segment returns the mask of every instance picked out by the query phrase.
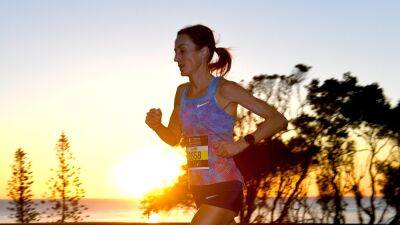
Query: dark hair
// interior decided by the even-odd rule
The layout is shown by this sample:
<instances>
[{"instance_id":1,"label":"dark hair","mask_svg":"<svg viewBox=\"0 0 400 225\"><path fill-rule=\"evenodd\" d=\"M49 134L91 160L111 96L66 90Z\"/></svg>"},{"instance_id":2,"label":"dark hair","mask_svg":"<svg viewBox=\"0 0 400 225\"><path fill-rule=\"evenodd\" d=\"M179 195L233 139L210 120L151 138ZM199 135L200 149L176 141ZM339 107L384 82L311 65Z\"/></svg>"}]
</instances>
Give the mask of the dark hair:
<instances>
[{"instance_id":1,"label":"dark hair","mask_svg":"<svg viewBox=\"0 0 400 225\"><path fill-rule=\"evenodd\" d=\"M215 72L221 76L225 76L229 71L231 67L232 62L232 58L227 48L218 47L214 46L216 45L213 33L211 29L206 26L199 24L197 25L189 26L182 29L178 31L177 35L181 35L185 34L188 35L195 45L196 45L197 49L201 49L203 47L208 47L210 54L208 61L209 63L209 68L211 72ZM213 58L214 52L218 55L218 61L214 62L211 62L212 58Z\"/></svg>"}]
</instances>

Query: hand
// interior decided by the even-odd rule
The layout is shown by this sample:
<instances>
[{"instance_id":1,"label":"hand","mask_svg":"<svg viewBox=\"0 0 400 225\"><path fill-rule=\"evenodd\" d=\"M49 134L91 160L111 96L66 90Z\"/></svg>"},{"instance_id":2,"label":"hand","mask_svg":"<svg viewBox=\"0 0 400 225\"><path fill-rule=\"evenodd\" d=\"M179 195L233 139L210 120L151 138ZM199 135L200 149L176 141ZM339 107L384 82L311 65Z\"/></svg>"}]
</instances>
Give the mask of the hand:
<instances>
[{"instance_id":1,"label":"hand","mask_svg":"<svg viewBox=\"0 0 400 225\"><path fill-rule=\"evenodd\" d=\"M147 113L145 122L151 129L155 130L161 126L162 126L161 120L162 116L162 113L160 109L158 107L157 109L153 108L148 111Z\"/></svg>"},{"instance_id":2,"label":"hand","mask_svg":"<svg viewBox=\"0 0 400 225\"><path fill-rule=\"evenodd\" d=\"M214 149L215 147L216 153L217 155L221 157L228 158L232 157L237 154L244 150L246 147L246 143L242 143L244 142L241 140L237 142L231 142L221 141L213 144Z\"/></svg>"}]
</instances>

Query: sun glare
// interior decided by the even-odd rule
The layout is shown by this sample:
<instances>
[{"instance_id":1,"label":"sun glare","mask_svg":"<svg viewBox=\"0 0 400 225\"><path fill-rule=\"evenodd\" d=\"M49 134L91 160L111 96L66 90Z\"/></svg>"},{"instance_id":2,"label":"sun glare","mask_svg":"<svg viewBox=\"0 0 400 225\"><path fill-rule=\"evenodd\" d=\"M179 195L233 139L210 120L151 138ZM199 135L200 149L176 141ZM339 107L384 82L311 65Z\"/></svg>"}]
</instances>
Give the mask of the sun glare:
<instances>
[{"instance_id":1,"label":"sun glare","mask_svg":"<svg viewBox=\"0 0 400 225\"><path fill-rule=\"evenodd\" d=\"M126 157L116 166L112 176L113 181L125 197L132 198L142 198L145 194L157 189L170 186L174 184L183 172L180 166L187 162L184 153L181 149L173 148L168 148L164 146L155 146L153 147L149 147L137 149L133 154Z\"/></svg>"},{"instance_id":2,"label":"sun glare","mask_svg":"<svg viewBox=\"0 0 400 225\"><path fill-rule=\"evenodd\" d=\"M151 214L148 220L149 223L159 223L160 221L159 215L155 213Z\"/></svg>"}]
</instances>

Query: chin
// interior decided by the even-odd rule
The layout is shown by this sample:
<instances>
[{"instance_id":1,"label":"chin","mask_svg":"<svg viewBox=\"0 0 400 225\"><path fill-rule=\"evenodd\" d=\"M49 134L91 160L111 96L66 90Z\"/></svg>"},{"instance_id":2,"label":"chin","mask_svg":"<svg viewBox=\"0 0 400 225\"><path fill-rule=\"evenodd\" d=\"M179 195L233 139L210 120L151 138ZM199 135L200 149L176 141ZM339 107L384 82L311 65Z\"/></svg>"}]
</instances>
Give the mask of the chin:
<instances>
[{"instance_id":1,"label":"chin","mask_svg":"<svg viewBox=\"0 0 400 225\"><path fill-rule=\"evenodd\" d=\"M188 74L186 72L182 71L180 71L181 76L188 76Z\"/></svg>"}]
</instances>

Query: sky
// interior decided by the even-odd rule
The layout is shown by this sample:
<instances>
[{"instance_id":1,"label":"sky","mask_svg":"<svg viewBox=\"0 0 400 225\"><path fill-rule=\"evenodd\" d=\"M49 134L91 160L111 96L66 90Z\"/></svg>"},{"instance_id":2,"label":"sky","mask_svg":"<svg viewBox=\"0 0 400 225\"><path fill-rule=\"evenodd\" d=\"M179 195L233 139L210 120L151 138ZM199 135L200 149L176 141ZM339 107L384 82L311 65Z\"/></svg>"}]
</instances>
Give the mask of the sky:
<instances>
[{"instance_id":1,"label":"sky","mask_svg":"<svg viewBox=\"0 0 400 225\"><path fill-rule=\"evenodd\" d=\"M76 164L81 167L81 178L88 198L114 198L137 197L150 188L171 183L180 172L179 167L184 161L183 152L164 145L144 123L146 112L153 107L162 108L164 125L168 123L176 87L187 80L181 76L174 60L174 41L178 30L188 25L203 24L214 30L218 42L217 47L229 47L233 56L233 66L227 78L237 82L241 80L249 81L256 74L289 74L295 64L303 63L312 67L306 83L313 79L341 78L343 73L350 71L363 84L378 82L393 105L399 101L400 91L397 86L400 82L397 65L400 60L400 18L398 1L235 1L13 1L0 1L0 198L6 198L6 185L11 173L14 152L20 147L25 150L32 167L35 182L33 186L34 197L41 197L47 180L51 175L49 169L55 167L55 145L62 131L68 136Z\"/></svg>"}]
</instances>

